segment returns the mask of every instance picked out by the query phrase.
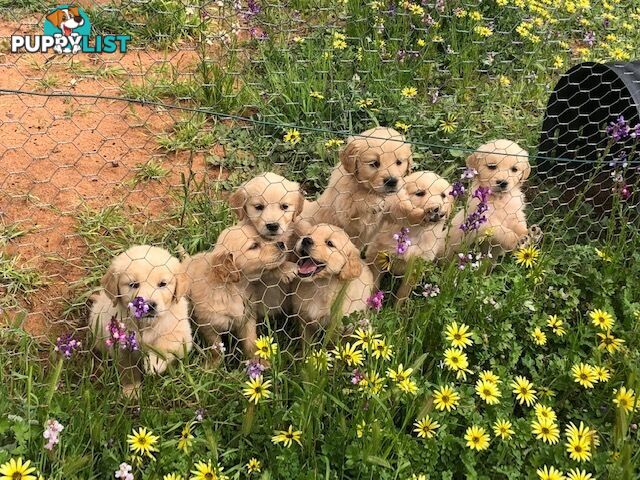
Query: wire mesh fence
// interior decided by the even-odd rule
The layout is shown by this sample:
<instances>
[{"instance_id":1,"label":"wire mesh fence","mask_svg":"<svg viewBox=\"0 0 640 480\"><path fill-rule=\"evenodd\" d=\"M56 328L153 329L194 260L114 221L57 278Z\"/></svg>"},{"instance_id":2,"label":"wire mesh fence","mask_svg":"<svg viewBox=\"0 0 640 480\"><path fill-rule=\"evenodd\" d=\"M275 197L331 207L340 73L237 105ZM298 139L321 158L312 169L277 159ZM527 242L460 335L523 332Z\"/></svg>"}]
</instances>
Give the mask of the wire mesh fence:
<instances>
[{"instance_id":1,"label":"wire mesh fence","mask_svg":"<svg viewBox=\"0 0 640 480\"><path fill-rule=\"evenodd\" d=\"M386 387L356 360L389 361L393 355L423 374L421 385L406 382L400 391L430 398L442 346L435 338L444 319L477 319L477 329L518 310L532 325L555 312L576 316L581 302L593 307L610 293L613 272L598 294L576 273L589 262L626 263L637 244L640 71L632 56L639 46L640 9L631 2L547 1L520 0L411 2L300 0L287 2L154 0L57 6L46 2L24 0L0 5L0 79L0 283L2 318L29 333L25 337L10 328L2 334L6 371L28 372L18 353L32 348L43 361L34 382L47 387L52 371L57 384L35 403L49 407L55 391L81 391L87 383L110 387L107 404L117 404L115 390L139 399L140 383L149 411L214 409L213 421L245 432L254 428L233 390L247 370L251 381L269 382L248 387L256 404L274 383L302 389L304 365L328 369L340 363L354 385L370 399ZM78 47L54 46L47 52L10 51L14 38L40 36L43 31L78 39ZM289 417L310 417L313 403L295 415L283 404L304 403L282 386L276 410ZM84 359L65 367L64 377L44 359L55 344L59 355ZM619 317L631 318L640 299L629 293L613 307ZM113 35L127 36L126 51L95 53ZM390 424L407 423L399 417L430 411L417 401L400 414L386 411ZM329 462L356 478L366 472L324 453ZM477 368L498 368L499 359L478 353ZM500 358L517 372L526 355L509 358L504 347ZM308 423L303 435L317 440L322 427ZM457 381L466 382L469 364L452 370ZM22 398L22 388L10 383L7 398ZM515 326L513 335L529 337L527 328ZM102 452L100 469L114 458ZM353 426L362 418L342 412ZM492 325L492 339L505 334ZM626 340L634 356L635 336ZM398 476L402 460L392 458ZM598 251L587 259L587 247Z\"/></svg>"}]
</instances>

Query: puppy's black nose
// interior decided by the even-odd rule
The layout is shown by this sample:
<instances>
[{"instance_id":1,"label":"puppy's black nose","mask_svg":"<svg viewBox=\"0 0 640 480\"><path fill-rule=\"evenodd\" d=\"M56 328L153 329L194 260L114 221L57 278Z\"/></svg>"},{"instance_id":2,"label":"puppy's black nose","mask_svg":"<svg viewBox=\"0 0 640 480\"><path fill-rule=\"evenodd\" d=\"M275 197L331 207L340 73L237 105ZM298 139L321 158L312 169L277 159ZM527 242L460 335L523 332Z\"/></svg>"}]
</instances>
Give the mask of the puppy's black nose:
<instances>
[{"instance_id":1,"label":"puppy's black nose","mask_svg":"<svg viewBox=\"0 0 640 480\"><path fill-rule=\"evenodd\" d=\"M266 226L267 230L271 232L277 232L279 229L279 224L277 223L267 223Z\"/></svg>"},{"instance_id":2,"label":"puppy's black nose","mask_svg":"<svg viewBox=\"0 0 640 480\"><path fill-rule=\"evenodd\" d=\"M82 23L83 21L83 17L81 16L75 16L74 19L77 23Z\"/></svg>"},{"instance_id":3,"label":"puppy's black nose","mask_svg":"<svg viewBox=\"0 0 640 480\"><path fill-rule=\"evenodd\" d=\"M301 243L302 247L308 247L314 245L314 242L312 238L310 237L304 237Z\"/></svg>"},{"instance_id":4,"label":"puppy's black nose","mask_svg":"<svg viewBox=\"0 0 640 480\"><path fill-rule=\"evenodd\" d=\"M502 189L506 189L508 186L508 181L504 180L502 180L497 182L497 186Z\"/></svg>"},{"instance_id":5,"label":"puppy's black nose","mask_svg":"<svg viewBox=\"0 0 640 480\"><path fill-rule=\"evenodd\" d=\"M284 242L276 242L276 245L279 250L284 251L286 247Z\"/></svg>"},{"instance_id":6,"label":"puppy's black nose","mask_svg":"<svg viewBox=\"0 0 640 480\"><path fill-rule=\"evenodd\" d=\"M396 177L386 177L384 180L384 186L389 188L393 188L397 187L398 183L398 178Z\"/></svg>"},{"instance_id":7,"label":"puppy's black nose","mask_svg":"<svg viewBox=\"0 0 640 480\"><path fill-rule=\"evenodd\" d=\"M147 303L149 307L149 311L151 312L155 312L157 309L157 302L153 301L152 301L147 302Z\"/></svg>"}]
</instances>

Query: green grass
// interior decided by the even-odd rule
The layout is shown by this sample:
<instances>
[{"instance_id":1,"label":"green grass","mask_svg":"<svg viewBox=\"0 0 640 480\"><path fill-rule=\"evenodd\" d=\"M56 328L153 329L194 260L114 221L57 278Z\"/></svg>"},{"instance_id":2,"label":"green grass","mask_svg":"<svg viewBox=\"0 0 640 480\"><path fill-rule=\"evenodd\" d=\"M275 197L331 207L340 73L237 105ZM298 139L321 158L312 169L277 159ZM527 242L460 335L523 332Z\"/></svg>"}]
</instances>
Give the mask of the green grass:
<instances>
[{"instance_id":1,"label":"green grass","mask_svg":"<svg viewBox=\"0 0 640 480\"><path fill-rule=\"evenodd\" d=\"M136 164L134 179L136 184L141 182L158 181L165 177L169 174L169 170L161 165L162 164L154 160L150 160L145 163Z\"/></svg>"}]
</instances>

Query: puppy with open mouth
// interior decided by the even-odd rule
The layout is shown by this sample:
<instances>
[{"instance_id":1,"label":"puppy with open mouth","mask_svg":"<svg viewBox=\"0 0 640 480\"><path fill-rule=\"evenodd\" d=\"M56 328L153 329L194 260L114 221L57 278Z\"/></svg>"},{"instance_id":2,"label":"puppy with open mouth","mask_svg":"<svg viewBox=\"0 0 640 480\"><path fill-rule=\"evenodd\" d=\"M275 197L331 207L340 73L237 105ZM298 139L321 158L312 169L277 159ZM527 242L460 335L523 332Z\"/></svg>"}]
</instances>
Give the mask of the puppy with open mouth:
<instances>
[{"instance_id":1,"label":"puppy with open mouth","mask_svg":"<svg viewBox=\"0 0 640 480\"><path fill-rule=\"evenodd\" d=\"M125 393L134 393L139 385L142 373L138 367L139 357L143 356L143 370L147 373L163 373L170 363L184 356L192 347L192 336L189 318L188 303L185 297L190 283L178 259L162 248L146 245L138 245L130 248L115 258L102 279L102 288L94 297L88 321L94 336L94 347L101 352L113 355L115 349L122 346L124 332L136 339L134 345L129 344L118 355L121 367L125 369Z\"/></svg>"},{"instance_id":2,"label":"puppy with open mouth","mask_svg":"<svg viewBox=\"0 0 640 480\"><path fill-rule=\"evenodd\" d=\"M389 269L394 275L404 275L406 267L406 260L412 257L419 257L431 262L444 256L447 231L446 224L452 210L453 198L450 194L451 186L448 181L437 174L429 171L419 171L406 176L403 186L396 196L389 199L389 211L367 251L367 263L372 266L378 287L383 271Z\"/></svg>"},{"instance_id":3,"label":"puppy with open mouth","mask_svg":"<svg viewBox=\"0 0 640 480\"><path fill-rule=\"evenodd\" d=\"M340 317L367 309L367 299L371 296L373 289L373 274L360 257L359 251L342 228L328 224L320 224L313 226L309 226L307 231L303 233L295 245L294 252L297 262L297 278L291 282L291 313L299 319L302 327L304 341L310 343L315 332L320 329L325 329L329 326L331 307L344 290L344 297L341 301Z\"/></svg>"}]
</instances>

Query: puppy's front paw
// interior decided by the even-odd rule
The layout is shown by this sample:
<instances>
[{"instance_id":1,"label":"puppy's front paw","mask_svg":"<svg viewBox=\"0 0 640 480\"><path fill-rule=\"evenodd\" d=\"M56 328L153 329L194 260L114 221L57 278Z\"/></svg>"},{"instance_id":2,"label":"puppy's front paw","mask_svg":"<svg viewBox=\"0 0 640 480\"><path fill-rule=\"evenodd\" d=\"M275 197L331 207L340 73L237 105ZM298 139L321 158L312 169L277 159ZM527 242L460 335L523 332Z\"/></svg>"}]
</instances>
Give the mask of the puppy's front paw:
<instances>
[{"instance_id":1,"label":"puppy's front paw","mask_svg":"<svg viewBox=\"0 0 640 480\"><path fill-rule=\"evenodd\" d=\"M534 243L538 244L541 240L543 235L543 233L540 227L536 224L529 226L528 233L528 237L530 237L533 242Z\"/></svg>"},{"instance_id":2,"label":"puppy's front paw","mask_svg":"<svg viewBox=\"0 0 640 480\"><path fill-rule=\"evenodd\" d=\"M294 280L297 276L297 265L292 262L284 262L280 267L280 277L285 283L289 283Z\"/></svg>"},{"instance_id":3,"label":"puppy's front paw","mask_svg":"<svg viewBox=\"0 0 640 480\"><path fill-rule=\"evenodd\" d=\"M145 370L147 373L162 374L167 369L168 365L167 361L152 353L148 357L145 362Z\"/></svg>"}]
</instances>

